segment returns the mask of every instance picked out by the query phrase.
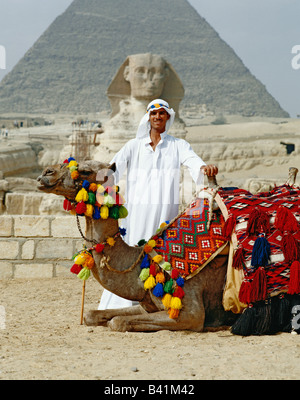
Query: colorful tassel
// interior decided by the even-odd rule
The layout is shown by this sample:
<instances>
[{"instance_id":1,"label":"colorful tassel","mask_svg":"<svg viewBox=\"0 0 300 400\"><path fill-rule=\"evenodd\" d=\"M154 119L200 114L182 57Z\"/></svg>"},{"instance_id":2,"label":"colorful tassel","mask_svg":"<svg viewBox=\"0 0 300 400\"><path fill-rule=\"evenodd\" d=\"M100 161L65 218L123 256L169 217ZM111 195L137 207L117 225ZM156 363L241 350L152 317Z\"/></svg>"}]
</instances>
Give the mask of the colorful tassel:
<instances>
[{"instance_id":1,"label":"colorful tassel","mask_svg":"<svg viewBox=\"0 0 300 400\"><path fill-rule=\"evenodd\" d=\"M88 195L88 204L95 205L96 201L96 197L94 193L93 192L89 192Z\"/></svg>"},{"instance_id":2,"label":"colorful tassel","mask_svg":"<svg viewBox=\"0 0 300 400\"><path fill-rule=\"evenodd\" d=\"M250 301L251 297L251 283L248 281L244 280L241 285L239 293L239 299L241 303L248 304L252 301Z\"/></svg>"},{"instance_id":3,"label":"colorful tassel","mask_svg":"<svg viewBox=\"0 0 300 400\"><path fill-rule=\"evenodd\" d=\"M253 247L252 254L251 265L255 267L264 266L265 266L269 263L270 253L271 252L270 245L266 238L264 237L258 237L255 242Z\"/></svg>"},{"instance_id":4,"label":"colorful tassel","mask_svg":"<svg viewBox=\"0 0 300 400\"><path fill-rule=\"evenodd\" d=\"M223 234L226 239L229 240L230 240L231 236L236 224L236 219L232 214L225 222L223 230Z\"/></svg>"},{"instance_id":5,"label":"colorful tassel","mask_svg":"<svg viewBox=\"0 0 300 400\"><path fill-rule=\"evenodd\" d=\"M107 237L106 243L111 247L113 247L114 246L116 242L114 238L113 237L109 237L108 239Z\"/></svg>"},{"instance_id":6,"label":"colorful tassel","mask_svg":"<svg viewBox=\"0 0 300 400\"><path fill-rule=\"evenodd\" d=\"M76 207L76 213L79 215L84 215L84 212L85 214L87 208L85 203L82 201L78 203Z\"/></svg>"},{"instance_id":7,"label":"colorful tassel","mask_svg":"<svg viewBox=\"0 0 300 400\"><path fill-rule=\"evenodd\" d=\"M123 236L125 236L127 232L125 228L119 228L119 229L121 236L125 237Z\"/></svg>"},{"instance_id":8,"label":"colorful tassel","mask_svg":"<svg viewBox=\"0 0 300 400\"><path fill-rule=\"evenodd\" d=\"M181 277L180 277L176 280L176 284L181 287L183 287L185 282L183 278Z\"/></svg>"},{"instance_id":9,"label":"colorful tassel","mask_svg":"<svg viewBox=\"0 0 300 400\"><path fill-rule=\"evenodd\" d=\"M150 263L148 255L146 254L143 259L140 267L142 269L146 268L150 268Z\"/></svg>"},{"instance_id":10,"label":"colorful tassel","mask_svg":"<svg viewBox=\"0 0 300 400\"><path fill-rule=\"evenodd\" d=\"M77 275L78 275L81 270L82 270L82 266L78 265L79 264L75 264L71 267L70 272Z\"/></svg>"},{"instance_id":11,"label":"colorful tassel","mask_svg":"<svg viewBox=\"0 0 300 400\"><path fill-rule=\"evenodd\" d=\"M161 284L165 283L165 277L163 272L160 272L156 274L156 282L159 283L163 283Z\"/></svg>"},{"instance_id":12,"label":"colorful tassel","mask_svg":"<svg viewBox=\"0 0 300 400\"><path fill-rule=\"evenodd\" d=\"M150 274L155 277L156 277L157 273L156 271L156 267L155 264L152 263L150 266Z\"/></svg>"},{"instance_id":13,"label":"colorful tassel","mask_svg":"<svg viewBox=\"0 0 300 400\"><path fill-rule=\"evenodd\" d=\"M97 220L101 218L100 212L100 208L97 206L94 207L93 219Z\"/></svg>"},{"instance_id":14,"label":"colorful tassel","mask_svg":"<svg viewBox=\"0 0 300 400\"><path fill-rule=\"evenodd\" d=\"M144 282L145 281L149 278L150 274L150 272L149 268L146 268L142 269L140 274L139 277L141 280L142 281Z\"/></svg>"},{"instance_id":15,"label":"colorful tassel","mask_svg":"<svg viewBox=\"0 0 300 400\"><path fill-rule=\"evenodd\" d=\"M92 218L94 212L94 208L93 205L89 204L87 204L86 207L85 216Z\"/></svg>"},{"instance_id":16,"label":"colorful tassel","mask_svg":"<svg viewBox=\"0 0 300 400\"><path fill-rule=\"evenodd\" d=\"M161 283L157 283L153 290L153 295L159 298L159 297L163 297L165 293L164 290L163 285Z\"/></svg>"},{"instance_id":17,"label":"colorful tassel","mask_svg":"<svg viewBox=\"0 0 300 400\"><path fill-rule=\"evenodd\" d=\"M94 194L97 190L97 184L95 183L91 183L89 187L89 190L93 192Z\"/></svg>"},{"instance_id":18,"label":"colorful tassel","mask_svg":"<svg viewBox=\"0 0 300 400\"><path fill-rule=\"evenodd\" d=\"M238 248L234 255L233 260L232 267L238 270L239 270L243 269L244 265L244 250L241 246L240 248Z\"/></svg>"},{"instance_id":19,"label":"colorful tassel","mask_svg":"<svg viewBox=\"0 0 300 400\"><path fill-rule=\"evenodd\" d=\"M93 268L95 264L94 260L92 256L88 256L90 257L87 257L86 262L85 260L84 267L85 267L89 269L92 269Z\"/></svg>"},{"instance_id":20,"label":"colorful tassel","mask_svg":"<svg viewBox=\"0 0 300 400\"><path fill-rule=\"evenodd\" d=\"M298 231L299 229L299 225L297 220L293 214L290 210L283 206L281 206L277 211L275 219L274 224L278 230L279 229L282 232L286 231L287 232L294 233Z\"/></svg>"},{"instance_id":21,"label":"colorful tassel","mask_svg":"<svg viewBox=\"0 0 300 400\"><path fill-rule=\"evenodd\" d=\"M167 293L173 293L173 283L174 283L173 279L171 279L165 283L164 286L164 292Z\"/></svg>"},{"instance_id":22,"label":"colorful tassel","mask_svg":"<svg viewBox=\"0 0 300 400\"><path fill-rule=\"evenodd\" d=\"M107 219L109 216L109 210L107 206L106 205L102 205L104 206L101 206L100 211L100 215L102 219Z\"/></svg>"},{"instance_id":23,"label":"colorful tassel","mask_svg":"<svg viewBox=\"0 0 300 400\"><path fill-rule=\"evenodd\" d=\"M184 297L185 293L183 289L179 286L178 286L174 292L173 295L175 297L179 297L177 298L182 299Z\"/></svg>"},{"instance_id":24,"label":"colorful tassel","mask_svg":"<svg viewBox=\"0 0 300 400\"><path fill-rule=\"evenodd\" d=\"M291 295L298 294L300 293L300 265L299 261L294 261L291 266L290 269L290 273L289 288L287 293Z\"/></svg>"},{"instance_id":25,"label":"colorful tassel","mask_svg":"<svg viewBox=\"0 0 300 400\"><path fill-rule=\"evenodd\" d=\"M98 253L102 253L102 252L104 249L105 245L101 243L99 244L97 244L95 248L95 251Z\"/></svg>"},{"instance_id":26,"label":"colorful tassel","mask_svg":"<svg viewBox=\"0 0 300 400\"><path fill-rule=\"evenodd\" d=\"M71 202L67 199L65 199L63 205L64 210L67 211L71 211L73 208L73 206Z\"/></svg>"},{"instance_id":27,"label":"colorful tassel","mask_svg":"<svg viewBox=\"0 0 300 400\"><path fill-rule=\"evenodd\" d=\"M163 257L161 255L157 255L153 257L153 261L158 264L163 260Z\"/></svg>"},{"instance_id":28,"label":"colorful tassel","mask_svg":"<svg viewBox=\"0 0 300 400\"><path fill-rule=\"evenodd\" d=\"M118 206L114 206L110 208L109 211L109 216L112 218L117 220L118 218L119 220L119 210Z\"/></svg>"},{"instance_id":29,"label":"colorful tassel","mask_svg":"<svg viewBox=\"0 0 300 400\"><path fill-rule=\"evenodd\" d=\"M76 170L71 173L71 177L73 180L77 180L79 177L79 172Z\"/></svg>"},{"instance_id":30,"label":"colorful tassel","mask_svg":"<svg viewBox=\"0 0 300 400\"><path fill-rule=\"evenodd\" d=\"M154 248L156 245L156 241L152 239L153 240L150 240L148 241L148 245L152 247L150 248Z\"/></svg>"},{"instance_id":31,"label":"colorful tassel","mask_svg":"<svg viewBox=\"0 0 300 400\"><path fill-rule=\"evenodd\" d=\"M119 218L126 218L128 216L128 212L126 208L122 205L121 207L120 205L119 212Z\"/></svg>"},{"instance_id":32,"label":"colorful tassel","mask_svg":"<svg viewBox=\"0 0 300 400\"><path fill-rule=\"evenodd\" d=\"M147 244L145 244L144 249L145 253L147 253L147 254L151 252L153 250L151 246Z\"/></svg>"},{"instance_id":33,"label":"colorful tassel","mask_svg":"<svg viewBox=\"0 0 300 400\"><path fill-rule=\"evenodd\" d=\"M83 280L87 280L90 276L90 270L87 268L83 268L79 273L78 275L77 275L79 279Z\"/></svg>"},{"instance_id":34,"label":"colorful tassel","mask_svg":"<svg viewBox=\"0 0 300 400\"><path fill-rule=\"evenodd\" d=\"M166 310L167 308L167 311L170 307L171 303L172 295L168 293L167 293L163 296L162 301L162 302Z\"/></svg>"},{"instance_id":35,"label":"colorful tassel","mask_svg":"<svg viewBox=\"0 0 300 400\"><path fill-rule=\"evenodd\" d=\"M176 297L173 296L171 300L170 308L173 309L179 310L182 309L182 302L180 298Z\"/></svg>"},{"instance_id":36,"label":"colorful tassel","mask_svg":"<svg viewBox=\"0 0 300 400\"><path fill-rule=\"evenodd\" d=\"M75 200L78 203L84 201L82 202L87 202L88 200L88 193L83 187L77 194Z\"/></svg>"},{"instance_id":37,"label":"colorful tassel","mask_svg":"<svg viewBox=\"0 0 300 400\"><path fill-rule=\"evenodd\" d=\"M246 232L249 236L254 235L261 233L265 233L266 234L270 232L270 223L268 214L264 212L258 208L255 208L251 213L249 216L249 220L248 220Z\"/></svg>"},{"instance_id":38,"label":"colorful tassel","mask_svg":"<svg viewBox=\"0 0 300 400\"><path fill-rule=\"evenodd\" d=\"M287 234L283 236L281 247L283 253L285 258L286 263L291 263L299 258L299 246L298 242L292 234Z\"/></svg>"},{"instance_id":39,"label":"colorful tassel","mask_svg":"<svg viewBox=\"0 0 300 400\"><path fill-rule=\"evenodd\" d=\"M170 308L168 311L169 317L171 319L177 319L179 316L180 310L178 309L174 309Z\"/></svg>"},{"instance_id":40,"label":"colorful tassel","mask_svg":"<svg viewBox=\"0 0 300 400\"><path fill-rule=\"evenodd\" d=\"M179 274L178 270L174 269L173 269L171 273L171 278L175 280L179 278Z\"/></svg>"},{"instance_id":41,"label":"colorful tassel","mask_svg":"<svg viewBox=\"0 0 300 400\"><path fill-rule=\"evenodd\" d=\"M258 268L254 275L253 279L251 283L251 289L250 298L251 302L255 302L263 300L265 300L267 296L267 281L265 269L263 267L259 267L261 268Z\"/></svg>"},{"instance_id":42,"label":"colorful tassel","mask_svg":"<svg viewBox=\"0 0 300 400\"><path fill-rule=\"evenodd\" d=\"M147 279L144 284L144 289L147 290L151 290L156 286L156 282L154 277L151 274Z\"/></svg>"},{"instance_id":43,"label":"colorful tassel","mask_svg":"<svg viewBox=\"0 0 300 400\"><path fill-rule=\"evenodd\" d=\"M171 269L171 264L169 262L165 262L161 267L162 269L166 271L170 271Z\"/></svg>"}]
</instances>

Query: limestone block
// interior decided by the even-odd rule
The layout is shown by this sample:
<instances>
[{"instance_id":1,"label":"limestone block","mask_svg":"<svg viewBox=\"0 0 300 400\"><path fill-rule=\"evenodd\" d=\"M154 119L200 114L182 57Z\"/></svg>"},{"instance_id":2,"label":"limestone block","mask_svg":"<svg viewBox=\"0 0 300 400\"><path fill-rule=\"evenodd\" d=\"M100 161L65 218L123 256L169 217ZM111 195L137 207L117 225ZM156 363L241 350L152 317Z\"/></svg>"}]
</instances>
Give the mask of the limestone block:
<instances>
[{"instance_id":1,"label":"limestone block","mask_svg":"<svg viewBox=\"0 0 300 400\"><path fill-rule=\"evenodd\" d=\"M39 215L39 210L44 194L33 193L29 194L19 193L7 193L5 203L6 206L7 214L12 215Z\"/></svg>"},{"instance_id":2,"label":"limestone block","mask_svg":"<svg viewBox=\"0 0 300 400\"><path fill-rule=\"evenodd\" d=\"M0 262L0 280L3 279L11 279L13 276L13 264L12 264L8 262Z\"/></svg>"},{"instance_id":3,"label":"limestone block","mask_svg":"<svg viewBox=\"0 0 300 400\"><path fill-rule=\"evenodd\" d=\"M53 264L37 264L31 263L33 264L16 264L15 267L14 278L17 279L22 279L27 278L25 279L36 278L52 278L53 276Z\"/></svg>"},{"instance_id":4,"label":"limestone block","mask_svg":"<svg viewBox=\"0 0 300 400\"><path fill-rule=\"evenodd\" d=\"M25 260L31 260L34 258L34 254L35 244L34 240L28 240L23 244L22 249L22 259Z\"/></svg>"},{"instance_id":5,"label":"limestone block","mask_svg":"<svg viewBox=\"0 0 300 400\"><path fill-rule=\"evenodd\" d=\"M75 216L68 216L64 217L57 217L51 221L51 236L55 237L56 238L80 238L81 236L78 229L77 225L76 218ZM85 228L86 230L85 223L85 218L80 218L80 225L83 233L85 233Z\"/></svg>"},{"instance_id":6,"label":"limestone block","mask_svg":"<svg viewBox=\"0 0 300 400\"><path fill-rule=\"evenodd\" d=\"M19 216L14 218L15 222L15 225L14 229L16 237L49 237L50 233L50 223L49 218L45 217L31 216Z\"/></svg>"},{"instance_id":7,"label":"limestone block","mask_svg":"<svg viewBox=\"0 0 300 400\"><path fill-rule=\"evenodd\" d=\"M67 262L59 261L55 266L55 277L70 277L73 275L76 279L76 276L70 272L70 268L71 268L73 264L72 261Z\"/></svg>"},{"instance_id":8,"label":"limestone block","mask_svg":"<svg viewBox=\"0 0 300 400\"><path fill-rule=\"evenodd\" d=\"M38 242L36 246L36 259L56 259L71 260L73 256L73 241L70 239L65 239L61 240L55 239L51 240L49 239L45 239Z\"/></svg>"},{"instance_id":9,"label":"limestone block","mask_svg":"<svg viewBox=\"0 0 300 400\"><path fill-rule=\"evenodd\" d=\"M0 237L9 237L12 235L13 221L12 217L8 216L0 216Z\"/></svg>"},{"instance_id":10,"label":"limestone block","mask_svg":"<svg viewBox=\"0 0 300 400\"><path fill-rule=\"evenodd\" d=\"M19 254L19 242L14 240L7 241L5 240L0 240L0 260L10 260L17 259Z\"/></svg>"}]
</instances>

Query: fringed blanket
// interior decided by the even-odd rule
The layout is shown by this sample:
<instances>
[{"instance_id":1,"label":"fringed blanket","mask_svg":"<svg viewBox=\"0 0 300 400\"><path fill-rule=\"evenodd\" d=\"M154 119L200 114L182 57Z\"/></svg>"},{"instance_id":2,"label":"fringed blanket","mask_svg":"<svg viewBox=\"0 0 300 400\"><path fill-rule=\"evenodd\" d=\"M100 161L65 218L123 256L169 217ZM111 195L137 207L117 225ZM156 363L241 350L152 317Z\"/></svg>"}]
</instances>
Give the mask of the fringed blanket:
<instances>
[{"instance_id":1,"label":"fringed blanket","mask_svg":"<svg viewBox=\"0 0 300 400\"><path fill-rule=\"evenodd\" d=\"M226 218L227 218L224 229L224 236L231 240L234 250L232 262L232 267L243 272L244 277L239 292L239 301L247 305L248 310L263 304L267 305L272 303L270 299L277 295L283 298L282 294L295 295L300 294L300 251L299 247L300 235L300 188L284 185L275 188L270 192L254 195L244 190L235 188L229 189L220 189L216 199ZM251 334L259 331L258 327L249 329L244 324L242 331ZM262 334L271 327L264 320ZM259 314L256 308L255 313Z\"/></svg>"},{"instance_id":2,"label":"fringed blanket","mask_svg":"<svg viewBox=\"0 0 300 400\"><path fill-rule=\"evenodd\" d=\"M226 245L228 241L223 237L224 217L220 212L213 212L212 215L210 229L208 229L207 223L209 219L209 204L207 199L203 199L197 198L184 213L168 226L156 240L155 252L163 257L163 259L171 264L172 270L176 269L183 278L188 279L192 277L196 274L216 256Z\"/></svg>"}]
</instances>

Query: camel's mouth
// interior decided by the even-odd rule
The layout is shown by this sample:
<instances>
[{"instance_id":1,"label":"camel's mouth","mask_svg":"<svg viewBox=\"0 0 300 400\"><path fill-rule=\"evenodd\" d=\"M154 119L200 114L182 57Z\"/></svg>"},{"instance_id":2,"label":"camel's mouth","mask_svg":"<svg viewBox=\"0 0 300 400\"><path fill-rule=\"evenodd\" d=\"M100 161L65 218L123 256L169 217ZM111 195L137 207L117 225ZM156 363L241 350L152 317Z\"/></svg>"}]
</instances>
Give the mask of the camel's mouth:
<instances>
[{"instance_id":1,"label":"camel's mouth","mask_svg":"<svg viewBox=\"0 0 300 400\"><path fill-rule=\"evenodd\" d=\"M58 181L51 183L48 179L48 178L41 176L43 177L39 177L37 181L38 181L37 188L37 189L45 192L49 192L51 191L57 186L58 182Z\"/></svg>"}]
</instances>

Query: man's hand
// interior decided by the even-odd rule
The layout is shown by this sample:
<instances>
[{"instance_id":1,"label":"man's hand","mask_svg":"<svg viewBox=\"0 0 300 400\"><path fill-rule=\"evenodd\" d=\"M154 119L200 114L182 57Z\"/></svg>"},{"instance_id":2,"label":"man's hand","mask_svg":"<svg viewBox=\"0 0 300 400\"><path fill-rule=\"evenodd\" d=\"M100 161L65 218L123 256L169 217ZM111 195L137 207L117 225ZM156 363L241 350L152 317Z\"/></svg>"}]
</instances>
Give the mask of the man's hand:
<instances>
[{"instance_id":1,"label":"man's hand","mask_svg":"<svg viewBox=\"0 0 300 400\"><path fill-rule=\"evenodd\" d=\"M204 173L204 175L210 176L214 176L218 174L218 167L215 165L205 165L207 166L202 166L200 170Z\"/></svg>"}]
</instances>

